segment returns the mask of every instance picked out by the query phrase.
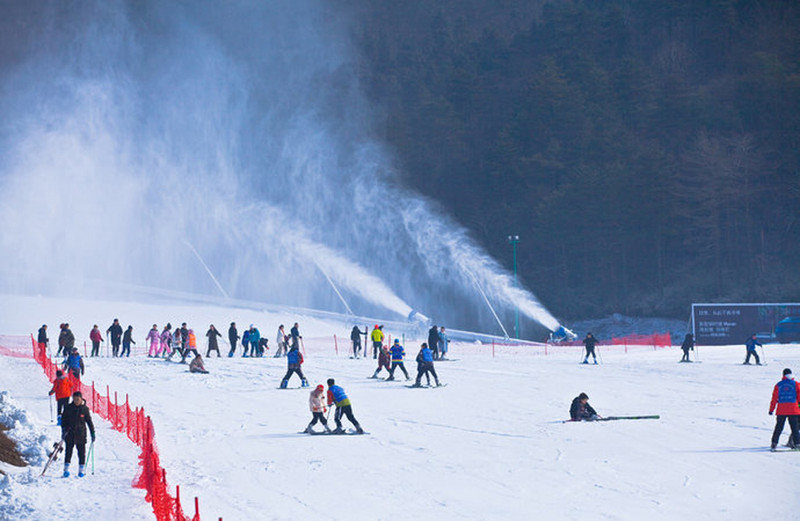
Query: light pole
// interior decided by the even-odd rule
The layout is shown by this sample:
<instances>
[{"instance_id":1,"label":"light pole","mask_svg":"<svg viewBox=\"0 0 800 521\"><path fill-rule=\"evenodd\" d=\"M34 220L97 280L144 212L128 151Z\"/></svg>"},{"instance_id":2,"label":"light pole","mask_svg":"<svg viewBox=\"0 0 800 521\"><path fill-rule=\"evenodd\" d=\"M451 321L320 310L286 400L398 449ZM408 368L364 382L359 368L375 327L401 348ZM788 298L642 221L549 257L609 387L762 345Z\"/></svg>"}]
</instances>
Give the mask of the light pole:
<instances>
[{"instance_id":1,"label":"light pole","mask_svg":"<svg viewBox=\"0 0 800 521\"><path fill-rule=\"evenodd\" d=\"M518 286L517 275L517 245L519 241L519 235L509 235L507 240L511 243L513 252L513 259L514 281L515 287ZM514 330L516 339L519 339L519 311L515 306L515 326Z\"/></svg>"}]
</instances>

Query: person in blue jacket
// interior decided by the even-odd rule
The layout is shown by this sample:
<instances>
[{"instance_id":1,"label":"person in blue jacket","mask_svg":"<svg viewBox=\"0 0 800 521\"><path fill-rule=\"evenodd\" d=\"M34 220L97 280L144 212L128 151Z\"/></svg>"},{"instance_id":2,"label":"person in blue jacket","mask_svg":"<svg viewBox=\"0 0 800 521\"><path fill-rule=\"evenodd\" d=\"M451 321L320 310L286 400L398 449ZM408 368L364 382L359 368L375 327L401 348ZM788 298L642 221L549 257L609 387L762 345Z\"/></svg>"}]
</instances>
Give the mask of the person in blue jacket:
<instances>
[{"instance_id":1,"label":"person in blue jacket","mask_svg":"<svg viewBox=\"0 0 800 521\"><path fill-rule=\"evenodd\" d=\"M63 363L63 367L62 368L70 372L74 379L79 380L85 371L84 364L77 347L73 347L71 352L68 357Z\"/></svg>"},{"instance_id":2,"label":"person in blue jacket","mask_svg":"<svg viewBox=\"0 0 800 521\"><path fill-rule=\"evenodd\" d=\"M756 351L756 346L762 346L762 344L758 342L756 334L754 334L745 342L746 348L746 358L743 365L750 365L750 361L751 354L755 359L757 365L761 365L759 357Z\"/></svg>"},{"instance_id":3,"label":"person in blue jacket","mask_svg":"<svg viewBox=\"0 0 800 521\"><path fill-rule=\"evenodd\" d=\"M287 354L288 369L286 374L282 380L280 386L281 390L287 388L289 379L293 373L297 373L301 380L301 387L309 387L309 384L302 372L301 365L304 360L298 348L293 346Z\"/></svg>"},{"instance_id":4,"label":"person in blue jacket","mask_svg":"<svg viewBox=\"0 0 800 521\"><path fill-rule=\"evenodd\" d=\"M434 368L433 354L427 343L422 343L420 351L417 356L418 368L418 372L414 386L415 387L421 387L421 381L423 374L428 378L428 382L430 382L428 374L432 375L434 378L437 386L441 385L438 379L438 376Z\"/></svg>"},{"instance_id":5,"label":"person in blue jacket","mask_svg":"<svg viewBox=\"0 0 800 521\"><path fill-rule=\"evenodd\" d=\"M250 355L254 357L258 357L262 356L261 349L259 343L261 337L260 332L252 323L249 330L248 340L250 344Z\"/></svg>"},{"instance_id":6,"label":"person in blue jacket","mask_svg":"<svg viewBox=\"0 0 800 521\"><path fill-rule=\"evenodd\" d=\"M390 349L391 355L391 366L389 370L389 376L387 380L394 380L394 371L399 367L405 375L406 380L410 380L410 376L404 366L405 351L403 347L400 343L399 339L395 339L393 345Z\"/></svg>"},{"instance_id":7,"label":"person in blue jacket","mask_svg":"<svg viewBox=\"0 0 800 521\"><path fill-rule=\"evenodd\" d=\"M241 341L243 348L243 352L242 357L247 357L248 355L249 341L250 329L246 329L248 330L243 331ZM252 324L251 327L252 329Z\"/></svg>"},{"instance_id":8,"label":"person in blue jacket","mask_svg":"<svg viewBox=\"0 0 800 521\"><path fill-rule=\"evenodd\" d=\"M342 426L341 417L346 416L351 423L355 426L357 435L365 433L352 413L352 408L351 403L343 388L335 384L334 378L328 378L327 383L329 388L328 393L328 406L336 404L336 411L334 417L337 428L331 433L336 434L343 434L345 432Z\"/></svg>"}]
</instances>

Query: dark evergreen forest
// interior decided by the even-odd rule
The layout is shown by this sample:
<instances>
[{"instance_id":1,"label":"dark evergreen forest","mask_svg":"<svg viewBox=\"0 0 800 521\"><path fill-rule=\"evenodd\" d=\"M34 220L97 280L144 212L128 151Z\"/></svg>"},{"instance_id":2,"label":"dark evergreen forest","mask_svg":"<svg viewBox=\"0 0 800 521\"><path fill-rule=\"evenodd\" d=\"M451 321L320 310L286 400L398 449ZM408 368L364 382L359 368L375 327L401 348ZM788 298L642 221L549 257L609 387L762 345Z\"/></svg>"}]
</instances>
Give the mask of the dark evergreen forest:
<instances>
[{"instance_id":1,"label":"dark evergreen forest","mask_svg":"<svg viewBox=\"0 0 800 521\"><path fill-rule=\"evenodd\" d=\"M373 105L383 111L379 131L394 152L408 185L429 196L470 229L478 241L511 270L512 256L508 234L519 234L518 263L520 279L558 316L569 319L603 316L613 312L636 315L687 317L690 302L800 301L800 2L716 0L634 1L419 0L350 2L358 20L353 34L361 54L358 73Z\"/></svg>"}]
</instances>

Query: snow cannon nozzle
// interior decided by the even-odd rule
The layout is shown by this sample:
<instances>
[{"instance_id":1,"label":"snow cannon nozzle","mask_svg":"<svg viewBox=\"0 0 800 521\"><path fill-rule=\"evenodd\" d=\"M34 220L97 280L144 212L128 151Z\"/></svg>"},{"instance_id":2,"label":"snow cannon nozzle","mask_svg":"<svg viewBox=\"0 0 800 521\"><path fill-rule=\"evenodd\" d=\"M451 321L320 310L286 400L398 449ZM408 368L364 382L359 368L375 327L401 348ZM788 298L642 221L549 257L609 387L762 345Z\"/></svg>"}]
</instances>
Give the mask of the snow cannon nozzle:
<instances>
[{"instance_id":1,"label":"snow cannon nozzle","mask_svg":"<svg viewBox=\"0 0 800 521\"><path fill-rule=\"evenodd\" d=\"M416 310L412 310L408 316L408 322L419 322L426 325L430 324L431 319Z\"/></svg>"},{"instance_id":2,"label":"snow cannon nozzle","mask_svg":"<svg viewBox=\"0 0 800 521\"><path fill-rule=\"evenodd\" d=\"M577 335L563 325L559 325L557 329L550 334L550 343L557 343L571 341L576 339Z\"/></svg>"}]
</instances>

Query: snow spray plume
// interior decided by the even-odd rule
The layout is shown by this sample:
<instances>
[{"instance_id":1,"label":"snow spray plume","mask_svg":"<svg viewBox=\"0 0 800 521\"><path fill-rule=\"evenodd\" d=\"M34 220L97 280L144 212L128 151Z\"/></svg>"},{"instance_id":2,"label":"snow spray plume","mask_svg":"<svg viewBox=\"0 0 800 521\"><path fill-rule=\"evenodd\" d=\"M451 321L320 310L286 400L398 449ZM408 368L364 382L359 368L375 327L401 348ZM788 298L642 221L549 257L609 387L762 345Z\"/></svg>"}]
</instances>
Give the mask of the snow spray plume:
<instances>
[{"instance_id":1,"label":"snow spray plume","mask_svg":"<svg viewBox=\"0 0 800 521\"><path fill-rule=\"evenodd\" d=\"M496 329L468 273L472 273L496 306L518 309L552 330L557 323L529 292L515 287L507 272L478 247L465 231L416 194L402 189L390 155L372 136L376 122L358 86L356 57L348 39L357 20L342 5L321 0L285 2L229 1L130 2L98 0L66 4L59 2L20 4L11 15L25 17L14 32L0 33L0 45L15 52L15 62L0 63L0 181L5 203L0 209L0 252L7 267L0 274L0 291L42 292L75 291L87 278L199 293L225 292L235 298L331 309L342 305L319 269L343 290L356 313L372 315L384 308L409 317L412 305L439 323L460 327Z\"/></svg>"}]
</instances>

